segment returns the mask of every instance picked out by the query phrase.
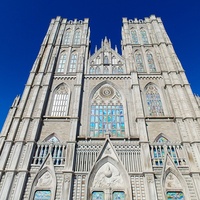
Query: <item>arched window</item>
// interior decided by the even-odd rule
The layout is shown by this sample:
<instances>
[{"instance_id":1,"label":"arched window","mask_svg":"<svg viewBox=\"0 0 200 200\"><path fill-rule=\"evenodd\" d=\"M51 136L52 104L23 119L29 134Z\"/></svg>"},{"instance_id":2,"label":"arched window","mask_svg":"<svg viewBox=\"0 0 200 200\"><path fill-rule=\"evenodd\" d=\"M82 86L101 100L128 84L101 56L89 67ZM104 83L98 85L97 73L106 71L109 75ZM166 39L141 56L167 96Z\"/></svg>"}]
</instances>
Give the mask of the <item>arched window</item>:
<instances>
[{"instance_id":1,"label":"arched window","mask_svg":"<svg viewBox=\"0 0 200 200\"><path fill-rule=\"evenodd\" d=\"M72 42L76 45L80 44L81 34L80 30L76 30L74 36L74 42Z\"/></svg>"},{"instance_id":2,"label":"arched window","mask_svg":"<svg viewBox=\"0 0 200 200\"><path fill-rule=\"evenodd\" d=\"M112 64L117 64L117 61L115 56L113 56L112 59Z\"/></svg>"},{"instance_id":3,"label":"arched window","mask_svg":"<svg viewBox=\"0 0 200 200\"><path fill-rule=\"evenodd\" d=\"M90 67L89 73L92 74L96 73L95 72L95 71L94 67Z\"/></svg>"},{"instance_id":4,"label":"arched window","mask_svg":"<svg viewBox=\"0 0 200 200\"><path fill-rule=\"evenodd\" d=\"M34 199L35 200L50 200L51 198L51 191L49 190L38 190L35 192Z\"/></svg>"},{"instance_id":5,"label":"arched window","mask_svg":"<svg viewBox=\"0 0 200 200\"><path fill-rule=\"evenodd\" d=\"M92 192L92 200L104 200L104 192L99 191L96 191Z\"/></svg>"},{"instance_id":6,"label":"arched window","mask_svg":"<svg viewBox=\"0 0 200 200\"><path fill-rule=\"evenodd\" d=\"M59 64L58 65L57 72L64 72L65 62L66 64L66 58L67 58L66 54L62 54L60 57Z\"/></svg>"},{"instance_id":7,"label":"arched window","mask_svg":"<svg viewBox=\"0 0 200 200\"><path fill-rule=\"evenodd\" d=\"M144 72L144 67L142 57L140 53L136 53L135 55L136 65L136 70L139 72Z\"/></svg>"},{"instance_id":8,"label":"arched window","mask_svg":"<svg viewBox=\"0 0 200 200\"><path fill-rule=\"evenodd\" d=\"M64 45L69 45L70 44L71 34L71 30L67 30L65 36L64 41Z\"/></svg>"},{"instance_id":9,"label":"arched window","mask_svg":"<svg viewBox=\"0 0 200 200\"><path fill-rule=\"evenodd\" d=\"M136 30L132 30L131 32L132 40L134 44L139 44Z\"/></svg>"},{"instance_id":10,"label":"arched window","mask_svg":"<svg viewBox=\"0 0 200 200\"><path fill-rule=\"evenodd\" d=\"M69 67L69 72L76 72L77 62L77 54L72 54L71 57Z\"/></svg>"},{"instance_id":11,"label":"arched window","mask_svg":"<svg viewBox=\"0 0 200 200\"><path fill-rule=\"evenodd\" d=\"M125 200L125 193L121 191L115 191L117 192L113 192L113 200Z\"/></svg>"},{"instance_id":12,"label":"arched window","mask_svg":"<svg viewBox=\"0 0 200 200\"><path fill-rule=\"evenodd\" d=\"M108 56L106 55L104 55L104 64L109 64Z\"/></svg>"},{"instance_id":13,"label":"arched window","mask_svg":"<svg viewBox=\"0 0 200 200\"><path fill-rule=\"evenodd\" d=\"M154 62L153 57L151 53L147 53L147 57L148 65L151 73L152 72L156 72L156 68Z\"/></svg>"},{"instance_id":14,"label":"arched window","mask_svg":"<svg viewBox=\"0 0 200 200\"><path fill-rule=\"evenodd\" d=\"M107 84L99 88L95 93L92 99L91 104L90 126L90 136L93 137L102 137L107 133L114 137L124 137L125 133L124 116L123 106L121 100L121 96L114 88Z\"/></svg>"},{"instance_id":15,"label":"arched window","mask_svg":"<svg viewBox=\"0 0 200 200\"><path fill-rule=\"evenodd\" d=\"M103 74L108 74L109 72L109 71L108 67L104 66L103 69Z\"/></svg>"},{"instance_id":16,"label":"arched window","mask_svg":"<svg viewBox=\"0 0 200 200\"><path fill-rule=\"evenodd\" d=\"M99 55L96 59L96 64L100 64L100 58Z\"/></svg>"},{"instance_id":17,"label":"arched window","mask_svg":"<svg viewBox=\"0 0 200 200\"><path fill-rule=\"evenodd\" d=\"M140 31L143 43L144 44L149 44L147 34L145 30L143 29Z\"/></svg>"},{"instance_id":18,"label":"arched window","mask_svg":"<svg viewBox=\"0 0 200 200\"><path fill-rule=\"evenodd\" d=\"M147 104L148 112L150 116L162 116L164 115L164 111L163 110L161 98L157 88L154 84L148 84L146 88L146 100Z\"/></svg>"},{"instance_id":19,"label":"arched window","mask_svg":"<svg viewBox=\"0 0 200 200\"><path fill-rule=\"evenodd\" d=\"M55 116L59 117L63 116L67 116L68 99L68 90L66 85L65 84L61 84L54 92L53 97L53 101L51 111L51 116Z\"/></svg>"}]
</instances>

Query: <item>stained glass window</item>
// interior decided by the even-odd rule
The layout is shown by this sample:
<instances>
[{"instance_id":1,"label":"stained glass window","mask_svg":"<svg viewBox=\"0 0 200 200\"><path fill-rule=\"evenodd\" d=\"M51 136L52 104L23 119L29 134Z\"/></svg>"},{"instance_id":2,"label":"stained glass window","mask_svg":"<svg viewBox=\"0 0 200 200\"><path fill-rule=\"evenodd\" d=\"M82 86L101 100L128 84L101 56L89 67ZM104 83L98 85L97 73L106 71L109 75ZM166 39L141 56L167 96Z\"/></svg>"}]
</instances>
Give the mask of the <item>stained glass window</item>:
<instances>
[{"instance_id":1,"label":"stained glass window","mask_svg":"<svg viewBox=\"0 0 200 200\"><path fill-rule=\"evenodd\" d=\"M136 62L136 68L138 72L144 72L144 67L141 54L137 53L135 56Z\"/></svg>"},{"instance_id":2,"label":"stained glass window","mask_svg":"<svg viewBox=\"0 0 200 200\"><path fill-rule=\"evenodd\" d=\"M123 74L123 68L121 67L118 68L118 73L121 74Z\"/></svg>"},{"instance_id":3,"label":"stained glass window","mask_svg":"<svg viewBox=\"0 0 200 200\"><path fill-rule=\"evenodd\" d=\"M157 140L157 142L162 143L169 141L164 137L162 136L158 138L160 139Z\"/></svg>"},{"instance_id":4,"label":"stained glass window","mask_svg":"<svg viewBox=\"0 0 200 200\"><path fill-rule=\"evenodd\" d=\"M112 200L125 200L125 193L123 192L113 192L113 196Z\"/></svg>"},{"instance_id":5,"label":"stained glass window","mask_svg":"<svg viewBox=\"0 0 200 200\"><path fill-rule=\"evenodd\" d=\"M96 192L96 191L92 193L92 200L104 200L104 192Z\"/></svg>"},{"instance_id":6,"label":"stained glass window","mask_svg":"<svg viewBox=\"0 0 200 200\"><path fill-rule=\"evenodd\" d=\"M50 200L51 196L51 191L49 190L40 190L36 191L34 196L34 200Z\"/></svg>"},{"instance_id":7,"label":"stained glass window","mask_svg":"<svg viewBox=\"0 0 200 200\"><path fill-rule=\"evenodd\" d=\"M71 31L69 30L67 30L65 36L64 41L64 45L68 45L70 42Z\"/></svg>"},{"instance_id":8,"label":"stained glass window","mask_svg":"<svg viewBox=\"0 0 200 200\"><path fill-rule=\"evenodd\" d=\"M125 132L124 118L123 107L122 105L92 105L91 108L91 113L90 126L91 136L95 137L104 136L105 132L109 132L113 135L111 136L116 136L121 137L119 136L124 136Z\"/></svg>"},{"instance_id":9,"label":"stained glass window","mask_svg":"<svg viewBox=\"0 0 200 200\"><path fill-rule=\"evenodd\" d=\"M68 99L68 95L67 88L63 83L61 86L60 84L60 88L59 86L54 93L53 102L51 112L51 116L66 116L67 114Z\"/></svg>"},{"instance_id":10,"label":"stained glass window","mask_svg":"<svg viewBox=\"0 0 200 200\"><path fill-rule=\"evenodd\" d=\"M149 44L147 36L146 31L142 29L141 31L140 31L143 43L144 44Z\"/></svg>"},{"instance_id":11,"label":"stained glass window","mask_svg":"<svg viewBox=\"0 0 200 200\"><path fill-rule=\"evenodd\" d=\"M77 62L77 55L76 54L72 54L71 57L70 61L69 72L76 72Z\"/></svg>"},{"instance_id":12,"label":"stained glass window","mask_svg":"<svg viewBox=\"0 0 200 200\"><path fill-rule=\"evenodd\" d=\"M163 116L164 114L164 113L161 100L160 95L158 91L158 90L155 85L151 84L149 84L146 89L146 98L147 102L148 110L150 116Z\"/></svg>"},{"instance_id":13,"label":"stained glass window","mask_svg":"<svg viewBox=\"0 0 200 200\"><path fill-rule=\"evenodd\" d=\"M148 53L147 52L147 57L148 65L151 73L152 72L156 72L156 68L154 62L152 54Z\"/></svg>"},{"instance_id":14,"label":"stained glass window","mask_svg":"<svg viewBox=\"0 0 200 200\"><path fill-rule=\"evenodd\" d=\"M135 30L131 31L131 33L132 39L134 44L139 44L137 34Z\"/></svg>"},{"instance_id":15,"label":"stained glass window","mask_svg":"<svg viewBox=\"0 0 200 200\"><path fill-rule=\"evenodd\" d=\"M58 67L57 72L64 72L64 69L66 61L66 56L67 58L66 54L62 54L60 57L59 63Z\"/></svg>"},{"instance_id":16,"label":"stained glass window","mask_svg":"<svg viewBox=\"0 0 200 200\"><path fill-rule=\"evenodd\" d=\"M80 30L76 30L75 32L74 39L74 43L75 45L80 44L80 37L81 35Z\"/></svg>"},{"instance_id":17,"label":"stained glass window","mask_svg":"<svg viewBox=\"0 0 200 200\"><path fill-rule=\"evenodd\" d=\"M183 192L179 191L171 191L167 192L167 199L170 200L184 200L184 196Z\"/></svg>"}]
</instances>

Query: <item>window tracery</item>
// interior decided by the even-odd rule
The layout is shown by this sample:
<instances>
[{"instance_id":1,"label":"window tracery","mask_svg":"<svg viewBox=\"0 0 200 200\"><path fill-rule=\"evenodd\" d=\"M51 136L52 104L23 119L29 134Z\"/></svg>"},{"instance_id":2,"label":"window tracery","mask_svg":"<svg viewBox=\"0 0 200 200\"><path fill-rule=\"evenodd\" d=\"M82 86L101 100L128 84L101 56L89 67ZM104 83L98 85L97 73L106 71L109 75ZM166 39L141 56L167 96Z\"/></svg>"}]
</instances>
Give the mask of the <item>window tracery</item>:
<instances>
[{"instance_id":1,"label":"window tracery","mask_svg":"<svg viewBox=\"0 0 200 200\"><path fill-rule=\"evenodd\" d=\"M148 84L146 88L146 101L149 115L152 116L163 116L164 114L161 98L157 88L154 84Z\"/></svg>"},{"instance_id":2,"label":"window tracery","mask_svg":"<svg viewBox=\"0 0 200 200\"><path fill-rule=\"evenodd\" d=\"M65 36L64 41L64 45L68 45L70 43L71 35L71 30L67 30Z\"/></svg>"},{"instance_id":3,"label":"window tracery","mask_svg":"<svg viewBox=\"0 0 200 200\"><path fill-rule=\"evenodd\" d=\"M144 72L144 67L142 57L140 53L136 53L135 55L136 63L136 70L139 72Z\"/></svg>"},{"instance_id":4,"label":"window tracery","mask_svg":"<svg viewBox=\"0 0 200 200\"><path fill-rule=\"evenodd\" d=\"M144 29L140 29L142 30L140 31L143 43L144 44L149 44L147 34L145 30Z\"/></svg>"},{"instance_id":5,"label":"window tracery","mask_svg":"<svg viewBox=\"0 0 200 200\"><path fill-rule=\"evenodd\" d=\"M148 65L151 73L152 72L156 72L156 68L154 62L153 57L151 53L147 53L147 57Z\"/></svg>"},{"instance_id":6,"label":"window tracery","mask_svg":"<svg viewBox=\"0 0 200 200\"><path fill-rule=\"evenodd\" d=\"M132 30L131 33L132 40L134 44L139 44L139 43L136 30Z\"/></svg>"},{"instance_id":7,"label":"window tracery","mask_svg":"<svg viewBox=\"0 0 200 200\"><path fill-rule=\"evenodd\" d=\"M66 64L66 59L67 57L65 53L61 55L60 58L58 67L57 72L64 72L65 62Z\"/></svg>"},{"instance_id":8,"label":"window tracery","mask_svg":"<svg viewBox=\"0 0 200 200\"><path fill-rule=\"evenodd\" d=\"M61 117L62 116L67 116L68 99L68 89L66 85L65 84L61 84L54 92L53 97L53 101L51 111L51 116Z\"/></svg>"},{"instance_id":9,"label":"window tracery","mask_svg":"<svg viewBox=\"0 0 200 200\"><path fill-rule=\"evenodd\" d=\"M69 67L69 72L76 72L77 64L77 54L72 54L71 57Z\"/></svg>"},{"instance_id":10,"label":"window tracery","mask_svg":"<svg viewBox=\"0 0 200 200\"><path fill-rule=\"evenodd\" d=\"M167 194L167 200L184 200L184 196L183 192L179 191L168 191Z\"/></svg>"},{"instance_id":11,"label":"window tracery","mask_svg":"<svg viewBox=\"0 0 200 200\"><path fill-rule=\"evenodd\" d=\"M107 131L108 132L112 135L110 136L119 137L123 137L125 134L124 115L123 106L121 102L121 97L119 93L109 85L107 84L103 86L94 94L91 104L90 126L90 135L93 137L103 137Z\"/></svg>"},{"instance_id":12,"label":"window tracery","mask_svg":"<svg viewBox=\"0 0 200 200\"><path fill-rule=\"evenodd\" d=\"M81 40L80 36L81 38L81 34L80 30L76 30L74 36L74 45L76 45L80 44L80 38Z\"/></svg>"}]
</instances>

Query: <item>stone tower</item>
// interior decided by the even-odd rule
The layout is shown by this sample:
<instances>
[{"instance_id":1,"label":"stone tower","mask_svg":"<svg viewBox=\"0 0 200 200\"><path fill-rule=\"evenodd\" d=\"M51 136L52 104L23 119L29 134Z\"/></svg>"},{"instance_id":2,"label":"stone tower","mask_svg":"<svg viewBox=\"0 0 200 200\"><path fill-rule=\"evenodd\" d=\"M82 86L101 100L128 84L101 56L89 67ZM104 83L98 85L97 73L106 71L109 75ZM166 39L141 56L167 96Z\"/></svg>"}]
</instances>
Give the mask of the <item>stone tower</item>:
<instances>
[{"instance_id":1,"label":"stone tower","mask_svg":"<svg viewBox=\"0 0 200 200\"><path fill-rule=\"evenodd\" d=\"M100 49L96 48L94 54L90 55L90 38L89 20L69 20L58 17L52 20L28 79L22 97L16 96L3 127L0 138L0 200L102 200L153 200L182 199L200 200L200 99L193 94L180 62L176 55L171 42L160 19L153 15L148 18L130 20L123 18L121 50L122 54L119 54L117 48L112 49L110 40L106 38L102 40Z\"/></svg>"}]
</instances>

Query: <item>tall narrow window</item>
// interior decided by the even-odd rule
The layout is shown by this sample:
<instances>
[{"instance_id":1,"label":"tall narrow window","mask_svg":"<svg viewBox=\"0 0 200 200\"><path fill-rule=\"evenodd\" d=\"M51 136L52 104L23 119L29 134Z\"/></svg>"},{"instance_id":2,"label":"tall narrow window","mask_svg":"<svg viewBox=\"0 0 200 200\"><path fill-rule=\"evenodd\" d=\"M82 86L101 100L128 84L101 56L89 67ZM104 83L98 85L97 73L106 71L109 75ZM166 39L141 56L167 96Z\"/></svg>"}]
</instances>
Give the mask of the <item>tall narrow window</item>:
<instances>
[{"instance_id":1,"label":"tall narrow window","mask_svg":"<svg viewBox=\"0 0 200 200\"><path fill-rule=\"evenodd\" d=\"M119 74L123 74L123 68L122 67L118 67L118 72Z\"/></svg>"},{"instance_id":2,"label":"tall narrow window","mask_svg":"<svg viewBox=\"0 0 200 200\"><path fill-rule=\"evenodd\" d=\"M106 54L104 57L104 64L109 64L108 56Z\"/></svg>"},{"instance_id":3,"label":"tall narrow window","mask_svg":"<svg viewBox=\"0 0 200 200\"><path fill-rule=\"evenodd\" d=\"M131 31L132 40L134 44L139 44L137 35L136 30L132 30L134 31Z\"/></svg>"},{"instance_id":4,"label":"tall narrow window","mask_svg":"<svg viewBox=\"0 0 200 200\"><path fill-rule=\"evenodd\" d=\"M96 73L95 72L95 71L94 67L90 67L89 73L92 74Z\"/></svg>"},{"instance_id":5,"label":"tall narrow window","mask_svg":"<svg viewBox=\"0 0 200 200\"><path fill-rule=\"evenodd\" d=\"M101 67L96 67L95 73L98 74L100 74L101 73L100 68Z\"/></svg>"},{"instance_id":6,"label":"tall narrow window","mask_svg":"<svg viewBox=\"0 0 200 200\"><path fill-rule=\"evenodd\" d=\"M112 72L113 74L117 74L118 72L118 70L116 66L112 68Z\"/></svg>"},{"instance_id":7,"label":"tall narrow window","mask_svg":"<svg viewBox=\"0 0 200 200\"><path fill-rule=\"evenodd\" d=\"M51 191L49 190L38 190L35 192L34 199L35 200L50 200L51 198Z\"/></svg>"},{"instance_id":8,"label":"tall narrow window","mask_svg":"<svg viewBox=\"0 0 200 200\"><path fill-rule=\"evenodd\" d=\"M64 72L65 62L66 64L66 56L67 58L66 54L62 54L60 57L59 64L57 70L57 72Z\"/></svg>"},{"instance_id":9,"label":"tall narrow window","mask_svg":"<svg viewBox=\"0 0 200 200\"><path fill-rule=\"evenodd\" d=\"M147 35L146 31L142 29L141 31L140 31L143 43L144 44L149 44Z\"/></svg>"},{"instance_id":10,"label":"tall narrow window","mask_svg":"<svg viewBox=\"0 0 200 200\"><path fill-rule=\"evenodd\" d=\"M163 116L164 114L164 113L161 100L160 95L156 86L152 84L149 84L146 88L146 98L148 110L150 116Z\"/></svg>"},{"instance_id":11,"label":"tall narrow window","mask_svg":"<svg viewBox=\"0 0 200 200\"><path fill-rule=\"evenodd\" d=\"M81 34L80 30L76 30L74 36L74 44L76 45L80 44Z\"/></svg>"},{"instance_id":12,"label":"tall narrow window","mask_svg":"<svg viewBox=\"0 0 200 200\"><path fill-rule=\"evenodd\" d=\"M77 62L77 54L72 54L71 56L69 68L69 72L76 72Z\"/></svg>"},{"instance_id":13,"label":"tall narrow window","mask_svg":"<svg viewBox=\"0 0 200 200\"><path fill-rule=\"evenodd\" d=\"M148 53L147 52L147 57L148 65L151 73L152 72L156 72L156 68L154 62L152 54Z\"/></svg>"},{"instance_id":14,"label":"tall narrow window","mask_svg":"<svg viewBox=\"0 0 200 200\"><path fill-rule=\"evenodd\" d=\"M71 34L71 30L67 30L65 36L64 41L64 45L69 45L70 44Z\"/></svg>"},{"instance_id":15,"label":"tall narrow window","mask_svg":"<svg viewBox=\"0 0 200 200\"><path fill-rule=\"evenodd\" d=\"M139 53L138 52L135 56L136 62L136 68L138 72L144 72L144 67L141 54Z\"/></svg>"},{"instance_id":16,"label":"tall narrow window","mask_svg":"<svg viewBox=\"0 0 200 200\"><path fill-rule=\"evenodd\" d=\"M68 95L67 88L65 84L63 84L59 86L54 93L53 100L53 102L51 112L51 116L58 116L58 117L62 116L66 116L67 114L68 99Z\"/></svg>"},{"instance_id":17,"label":"tall narrow window","mask_svg":"<svg viewBox=\"0 0 200 200\"><path fill-rule=\"evenodd\" d=\"M119 93L113 88L110 86L106 84L96 91L92 100L91 108L90 123L90 133L91 137L102 137L107 133L114 137L124 137L125 133L124 117L124 113L123 106L121 102L121 97Z\"/></svg>"}]
</instances>

